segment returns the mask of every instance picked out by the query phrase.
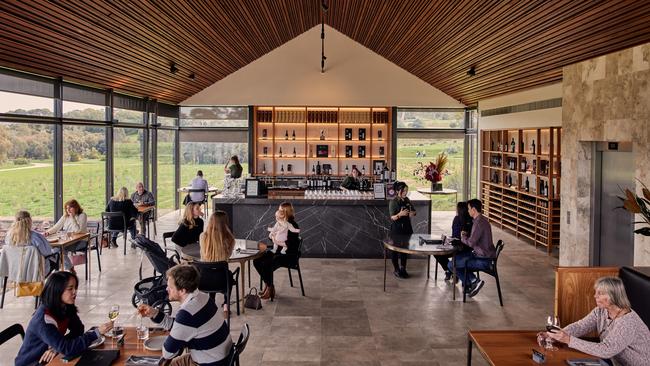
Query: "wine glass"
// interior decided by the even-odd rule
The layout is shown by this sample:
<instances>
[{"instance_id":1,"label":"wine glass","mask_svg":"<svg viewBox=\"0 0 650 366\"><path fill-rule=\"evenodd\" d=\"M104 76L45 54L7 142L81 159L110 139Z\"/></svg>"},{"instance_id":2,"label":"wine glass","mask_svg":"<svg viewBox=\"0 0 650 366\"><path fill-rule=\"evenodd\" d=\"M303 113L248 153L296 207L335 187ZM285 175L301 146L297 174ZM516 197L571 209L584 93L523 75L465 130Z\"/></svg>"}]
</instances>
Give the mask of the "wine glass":
<instances>
[{"instance_id":1,"label":"wine glass","mask_svg":"<svg viewBox=\"0 0 650 366\"><path fill-rule=\"evenodd\" d=\"M119 315L119 305L112 305L108 313L108 317L110 321L115 322ZM115 324L111 332L112 336L116 334L115 329Z\"/></svg>"},{"instance_id":2,"label":"wine glass","mask_svg":"<svg viewBox=\"0 0 650 366\"><path fill-rule=\"evenodd\" d=\"M547 316L546 328L548 332L555 332L555 331L560 329L558 317L548 315L550 316ZM544 348L547 350L551 351L555 351L558 349L554 344L553 339L549 337L546 337L545 340Z\"/></svg>"}]
</instances>

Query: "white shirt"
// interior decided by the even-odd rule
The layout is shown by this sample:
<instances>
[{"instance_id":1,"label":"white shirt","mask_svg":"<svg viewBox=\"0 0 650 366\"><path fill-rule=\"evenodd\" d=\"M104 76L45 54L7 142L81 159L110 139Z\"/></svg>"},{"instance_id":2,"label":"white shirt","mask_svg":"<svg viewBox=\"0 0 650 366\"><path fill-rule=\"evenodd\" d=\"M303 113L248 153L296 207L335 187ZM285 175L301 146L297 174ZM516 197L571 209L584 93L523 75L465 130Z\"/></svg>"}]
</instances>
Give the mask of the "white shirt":
<instances>
[{"instance_id":1,"label":"white shirt","mask_svg":"<svg viewBox=\"0 0 650 366\"><path fill-rule=\"evenodd\" d=\"M192 180L191 185L191 189L202 189L207 192L208 188L208 182L200 176L197 176ZM197 202L201 202L204 198L204 194L202 194L198 192L194 192L189 194L192 201Z\"/></svg>"}]
</instances>

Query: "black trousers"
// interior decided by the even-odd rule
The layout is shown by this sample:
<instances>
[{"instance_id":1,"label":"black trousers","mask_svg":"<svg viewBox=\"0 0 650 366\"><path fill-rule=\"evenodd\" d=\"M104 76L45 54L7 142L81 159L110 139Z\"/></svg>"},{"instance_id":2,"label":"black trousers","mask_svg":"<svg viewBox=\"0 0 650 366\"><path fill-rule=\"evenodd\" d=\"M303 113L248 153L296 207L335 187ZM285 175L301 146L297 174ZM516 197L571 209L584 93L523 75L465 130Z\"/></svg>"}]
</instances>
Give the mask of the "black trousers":
<instances>
[{"instance_id":1,"label":"black trousers","mask_svg":"<svg viewBox=\"0 0 650 366\"><path fill-rule=\"evenodd\" d=\"M436 260L444 271L448 271L449 266L450 256L441 256L438 255L434 256Z\"/></svg>"},{"instance_id":2,"label":"black trousers","mask_svg":"<svg viewBox=\"0 0 650 366\"><path fill-rule=\"evenodd\" d=\"M400 253L395 251L391 251L392 255L391 260L394 267L394 270L397 271L400 269L400 266L398 264L398 258L400 263L401 261L401 269L402 268L406 269L407 258L407 254L405 253Z\"/></svg>"},{"instance_id":3,"label":"black trousers","mask_svg":"<svg viewBox=\"0 0 650 366\"><path fill-rule=\"evenodd\" d=\"M294 264L297 259L294 255L282 254L277 254L267 250L262 256L254 260L253 261L253 265L262 278L262 279L267 286L273 286L273 272L279 268L287 268Z\"/></svg>"}]
</instances>

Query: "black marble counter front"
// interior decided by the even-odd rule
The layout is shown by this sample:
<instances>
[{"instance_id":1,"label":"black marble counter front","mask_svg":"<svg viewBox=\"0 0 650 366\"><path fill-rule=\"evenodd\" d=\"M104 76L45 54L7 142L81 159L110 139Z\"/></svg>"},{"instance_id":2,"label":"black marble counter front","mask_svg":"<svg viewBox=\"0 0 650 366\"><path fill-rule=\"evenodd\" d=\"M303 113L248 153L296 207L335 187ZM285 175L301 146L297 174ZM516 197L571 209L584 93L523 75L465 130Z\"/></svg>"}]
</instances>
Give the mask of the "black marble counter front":
<instances>
[{"instance_id":1,"label":"black marble counter front","mask_svg":"<svg viewBox=\"0 0 650 366\"><path fill-rule=\"evenodd\" d=\"M302 253L304 257L377 258L383 257L382 239L387 236L390 226L387 200L317 200L296 199L290 200L295 210L296 220L300 226L303 243ZM271 200L264 198L225 198L219 195L213 199L213 208L227 212L236 238L269 242L267 228L275 224L275 212L284 200ZM411 218L415 233L430 233L431 203L429 198L417 192L410 192L409 197L418 214Z\"/></svg>"}]
</instances>

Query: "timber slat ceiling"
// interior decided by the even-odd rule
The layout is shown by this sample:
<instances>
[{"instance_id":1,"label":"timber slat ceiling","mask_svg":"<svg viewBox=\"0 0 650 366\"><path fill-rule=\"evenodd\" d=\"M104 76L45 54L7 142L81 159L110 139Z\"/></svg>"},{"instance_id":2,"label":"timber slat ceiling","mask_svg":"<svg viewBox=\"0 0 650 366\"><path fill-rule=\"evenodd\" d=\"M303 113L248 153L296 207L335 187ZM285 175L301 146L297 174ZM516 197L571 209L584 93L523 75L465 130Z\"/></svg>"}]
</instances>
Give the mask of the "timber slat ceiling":
<instances>
[{"instance_id":1,"label":"timber slat ceiling","mask_svg":"<svg viewBox=\"0 0 650 366\"><path fill-rule=\"evenodd\" d=\"M133 94L177 103L213 84L320 23L321 19L320 0L74 0L7 0L0 3L0 66L112 88ZM561 80L563 66L650 41L650 0L618 0L596 1L559 0L550 1L454 0L328 0L329 10L324 16L326 23L352 39L465 104L474 104L479 100ZM175 75L168 70L172 61L179 70ZM471 77L466 73L474 65L477 75ZM196 75L195 81L188 78L192 72Z\"/></svg>"}]
</instances>

